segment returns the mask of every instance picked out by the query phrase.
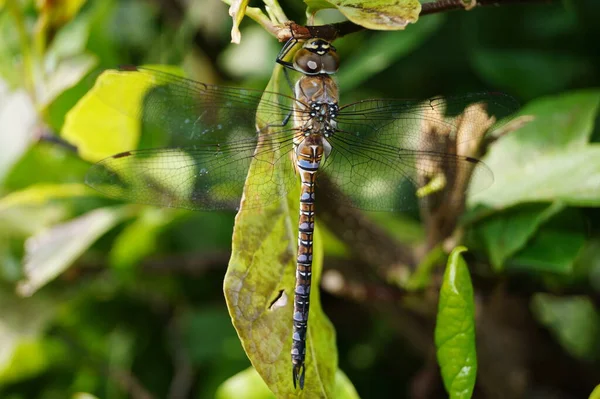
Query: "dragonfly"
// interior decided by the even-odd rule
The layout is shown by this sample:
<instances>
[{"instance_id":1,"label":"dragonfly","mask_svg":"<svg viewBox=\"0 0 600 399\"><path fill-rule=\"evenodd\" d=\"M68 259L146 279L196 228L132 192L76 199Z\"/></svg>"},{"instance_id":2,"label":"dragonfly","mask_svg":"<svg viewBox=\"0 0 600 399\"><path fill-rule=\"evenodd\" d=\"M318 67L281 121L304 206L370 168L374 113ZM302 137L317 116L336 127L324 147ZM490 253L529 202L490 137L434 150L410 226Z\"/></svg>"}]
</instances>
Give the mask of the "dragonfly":
<instances>
[{"instance_id":1,"label":"dragonfly","mask_svg":"<svg viewBox=\"0 0 600 399\"><path fill-rule=\"evenodd\" d=\"M205 211L230 209L242 211L266 206L300 185L298 231L291 354L293 384L303 389L305 381L306 342L310 301L316 192L342 205L368 210L400 211L415 208L415 194L430 184L440 202L455 200L444 194L444 187L459 183L475 170L482 187L490 186L494 176L487 166L474 157L440 149L431 137L423 134L426 128L457 135L458 117L468 120L476 128L480 123L468 106L485 103L488 113L506 117L518 107L512 97L499 93L475 93L453 97L436 97L425 100L390 99L370 99L339 106L339 87L334 77L339 67L339 58L335 47L327 40L315 38L305 41L289 62L284 59L295 43L288 42L276 60L287 71L298 74L292 94L236 88L206 84L157 70L140 67L125 67L116 78L128 79L107 102L125 114L143 121L145 131L139 149L119 153L92 166L86 178L89 185L110 197L137 203ZM130 89L146 91L142 103L124 101ZM319 191L319 182L325 179L337 189ZM441 175L444 179L441 190L430 183ZM467 141L473 139L468 133L455 141ZM253 179L246 179L250 169Z\"/></svg>"}]
</instances>

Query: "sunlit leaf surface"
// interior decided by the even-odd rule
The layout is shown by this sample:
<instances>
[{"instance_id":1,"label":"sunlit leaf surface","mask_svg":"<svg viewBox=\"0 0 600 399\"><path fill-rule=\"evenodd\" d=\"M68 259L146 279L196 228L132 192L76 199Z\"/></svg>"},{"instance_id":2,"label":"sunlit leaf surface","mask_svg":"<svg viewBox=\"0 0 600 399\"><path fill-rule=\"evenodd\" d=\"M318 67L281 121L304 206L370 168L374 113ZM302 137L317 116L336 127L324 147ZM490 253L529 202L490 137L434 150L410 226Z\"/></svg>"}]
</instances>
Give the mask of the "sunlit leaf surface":
<instances>
[{"instance_id":1,"label":"sunlit leaf surface","mask_svg":"<svg viewBox=\"0 0 600 399\"><path fill-rule=\"evenodd\" d=\"M134 116L119 111L113 104L123 104L132 109L143 108L142 103L149 90L153 88L151 80L143 83L129 79L126 72L110 70L99 76L94 86L67 114L62 132L62 136L76 146L81 157L89 161L96 162L115 154L136 148L140 137L142 121ZM176 73L181 71L175 68L169 68L171 72Z\"/></svg>"},{"instance_id":2,"label":"sunlit leaf surface","mask_svg":"<svg viewBox=\"0 0 600 399\"><path fill-rule=\"evenodd\" d=\"M600 102L600 92L588 90L539 99L525 107L520 113L524 115L534 115L535 119L516 132L510 133L492 146L488 154L483 160L494 172L495 183L488 189L469 197L470 204L480 204L496 209L501 209L523 202L555 201L559 200L568 205L581 206L600 206L600 145L596 143L589 144Z\"/></svg>"}]
</instances>

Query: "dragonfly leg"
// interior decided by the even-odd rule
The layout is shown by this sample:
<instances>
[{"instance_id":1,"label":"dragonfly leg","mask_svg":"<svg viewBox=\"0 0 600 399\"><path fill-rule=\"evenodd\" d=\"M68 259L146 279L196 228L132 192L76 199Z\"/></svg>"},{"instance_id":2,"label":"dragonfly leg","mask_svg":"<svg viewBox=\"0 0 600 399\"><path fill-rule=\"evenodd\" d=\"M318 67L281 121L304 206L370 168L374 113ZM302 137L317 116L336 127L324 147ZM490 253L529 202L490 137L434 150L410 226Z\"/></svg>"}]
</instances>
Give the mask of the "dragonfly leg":
<instances>
[{"instance_id":1,"label":"dragonfly leg","mask_svg":"<svg viewBox=\"0 0 600 399\"><path fill-rule=\"evenodd\" d=\"M276 59L276 62L285 67L290 69L294 69L293 63L292 62L284 61L284 59L293 47L298 41L296 38L292 37L286 43L280 51Z\"/></svg>"}]
</instances>

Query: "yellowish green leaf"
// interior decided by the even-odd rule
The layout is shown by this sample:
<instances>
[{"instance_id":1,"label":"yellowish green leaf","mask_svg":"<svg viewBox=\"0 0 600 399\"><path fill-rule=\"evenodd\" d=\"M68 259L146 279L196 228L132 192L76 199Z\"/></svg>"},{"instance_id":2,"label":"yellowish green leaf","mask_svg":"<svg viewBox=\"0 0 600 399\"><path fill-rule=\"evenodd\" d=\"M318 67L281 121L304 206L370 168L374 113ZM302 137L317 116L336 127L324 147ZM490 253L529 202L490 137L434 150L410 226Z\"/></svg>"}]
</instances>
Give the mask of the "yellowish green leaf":
<instances>
[{"instance_id":1,"label":"yellowish green leaf","mask_svg":"<svg viewBox=\"0 0 600 399\"><path fill-rule=\"evenodd\" d=\"M274 399L276 398L259 375L254 368L250 367L226 380L218 389L215 395L215 399L232 399L239 398L242 391L243 393L243 399Z\"/></svg>"},{"instance_id":2,"label":"yellowish green leaf","mask_svg":"<svg viewBox=\"0 0 600 399\"><path fill-rule=\"evenodd\" d=\"M421 8L421 3L417 0L394 0L390 1L380 0L319 0L315 1L309 0L304 0L311 12L315 12L320 9L329 8L336 8L353 23L360 25L368 29L377 30L402 30L410 23L415 23L418 19Z\"/></svg>"},{"instance_id":3,"label":"yellowish green leaf","mask_svg":"<svg viewBox=\"0 0 600 399\"><path fill-rule=\"evenodd\" d=\"M261 378L254 368L250 367L225 381L218 389L215 396L216 399L236 399L240 398L240 393L243 392L243 399L274 399L275 397ZM344 373L338 368L335 378L335 399L358 399L359 397L353 385Z\"/></svg>"},{"instance_id":4,"label":"yellowish green leaf","mask_svg":"<svg viewBox=\"0 0 600 399\"><path fill-rule=\"evenodd\" d=\"M297 235L299 190L297 186L289 195L290 201L272 199L271 205L256 209L244 209L244 200L236 219L233 237L232 255L224 284L225 295L230 315L246 352L253 365L276 397L295 397L297 393L292 381L291 346L293 303L295 284L295 267ZM305 397L335 398L335 371L337 367L337 356L334 329L321 308L318 288L311 291L311 304L307 336ZM313 287L318 287L322 269L323 249L319 230L315 230L313 264ZM260 196L261 192L249 192L249 187L256 186L253 180L265 175L265 162L252 162L244 194L246 198ZM268 89L276 92L281 68L277 67Z\"/></svg>"},{"instance_id":5,"label":"yellowish green leaf","mask_svg":"<svg viewBox=\"0 0 600 399\"><path fill-rule=\"evenodd\" d=\"M89 161L96 162L118 153L136 148L140 138L142 124L139 112L144 109L143 102L147 93L160 83L149 80L132 79L130 71L107 70L99 76L93 88L67 113L62 133L63 137L77 147L81 157ZM181 75L181 68L158 66L151 68Z\"/></svg>"},{"instance_id":6,"label":"yellowish green leaf","mask_svg":"<svg viewBox=\"0 0 600 399\"><path fill-rule=\"evenodd\" d=\"M336 387L336 392L334 398L339 399L358 399L360 398L355 388L344 372L338 369L336 373L336 377L335 381Z\"/></svg>"},{"instance_id":7,"label":"yellowish green leaf","mask_svg":"<svg viewBox=\"0 0 600 399\"><path fill-rule=\"evenodd\" d=\"M595 389L594 389L590 395L589 399L600 399L600 384L598 385L597 385Z\"/></svg>"},{"instance_id":8,"label":"yellowish green leaf","mask_svg":"<svg viewBox=\"0 0 600 399\"><path fill-rule=\"evenodd\" d=\"M62 133L63 137L78 148L80 156L89 161L96 162L107 157L118 153L136 148L139 139L140 121L118 112L100 98L111 96L111 86L102 83L104 79L112 77L120 72L109 70L100 75L94 87L67 113ZM139 91L131 90L128 98L121 98L125 102L136 102L140 105L148 88Z\"/></svg>"}]
</instances>

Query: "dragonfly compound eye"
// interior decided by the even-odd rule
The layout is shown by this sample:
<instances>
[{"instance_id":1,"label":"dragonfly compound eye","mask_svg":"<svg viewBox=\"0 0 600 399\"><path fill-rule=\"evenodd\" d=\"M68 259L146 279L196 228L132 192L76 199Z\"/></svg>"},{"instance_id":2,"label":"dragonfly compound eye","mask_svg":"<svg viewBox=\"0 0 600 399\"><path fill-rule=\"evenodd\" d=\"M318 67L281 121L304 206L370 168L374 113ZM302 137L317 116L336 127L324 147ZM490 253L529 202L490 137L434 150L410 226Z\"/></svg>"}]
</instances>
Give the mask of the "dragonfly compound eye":
<instances>
[{"instance_id":1,"label":"dragonfly compound eye","mask_svg":"<svg viewBox=\"0 0 600 399\"><path fill-rule=\"evenodd\" d=\"M312 75L316 74L321 73L321 56L308 50L303 48L297 52L294 58L294 68L298 71L305 74Z\"/></svg>"}]
</instances>

